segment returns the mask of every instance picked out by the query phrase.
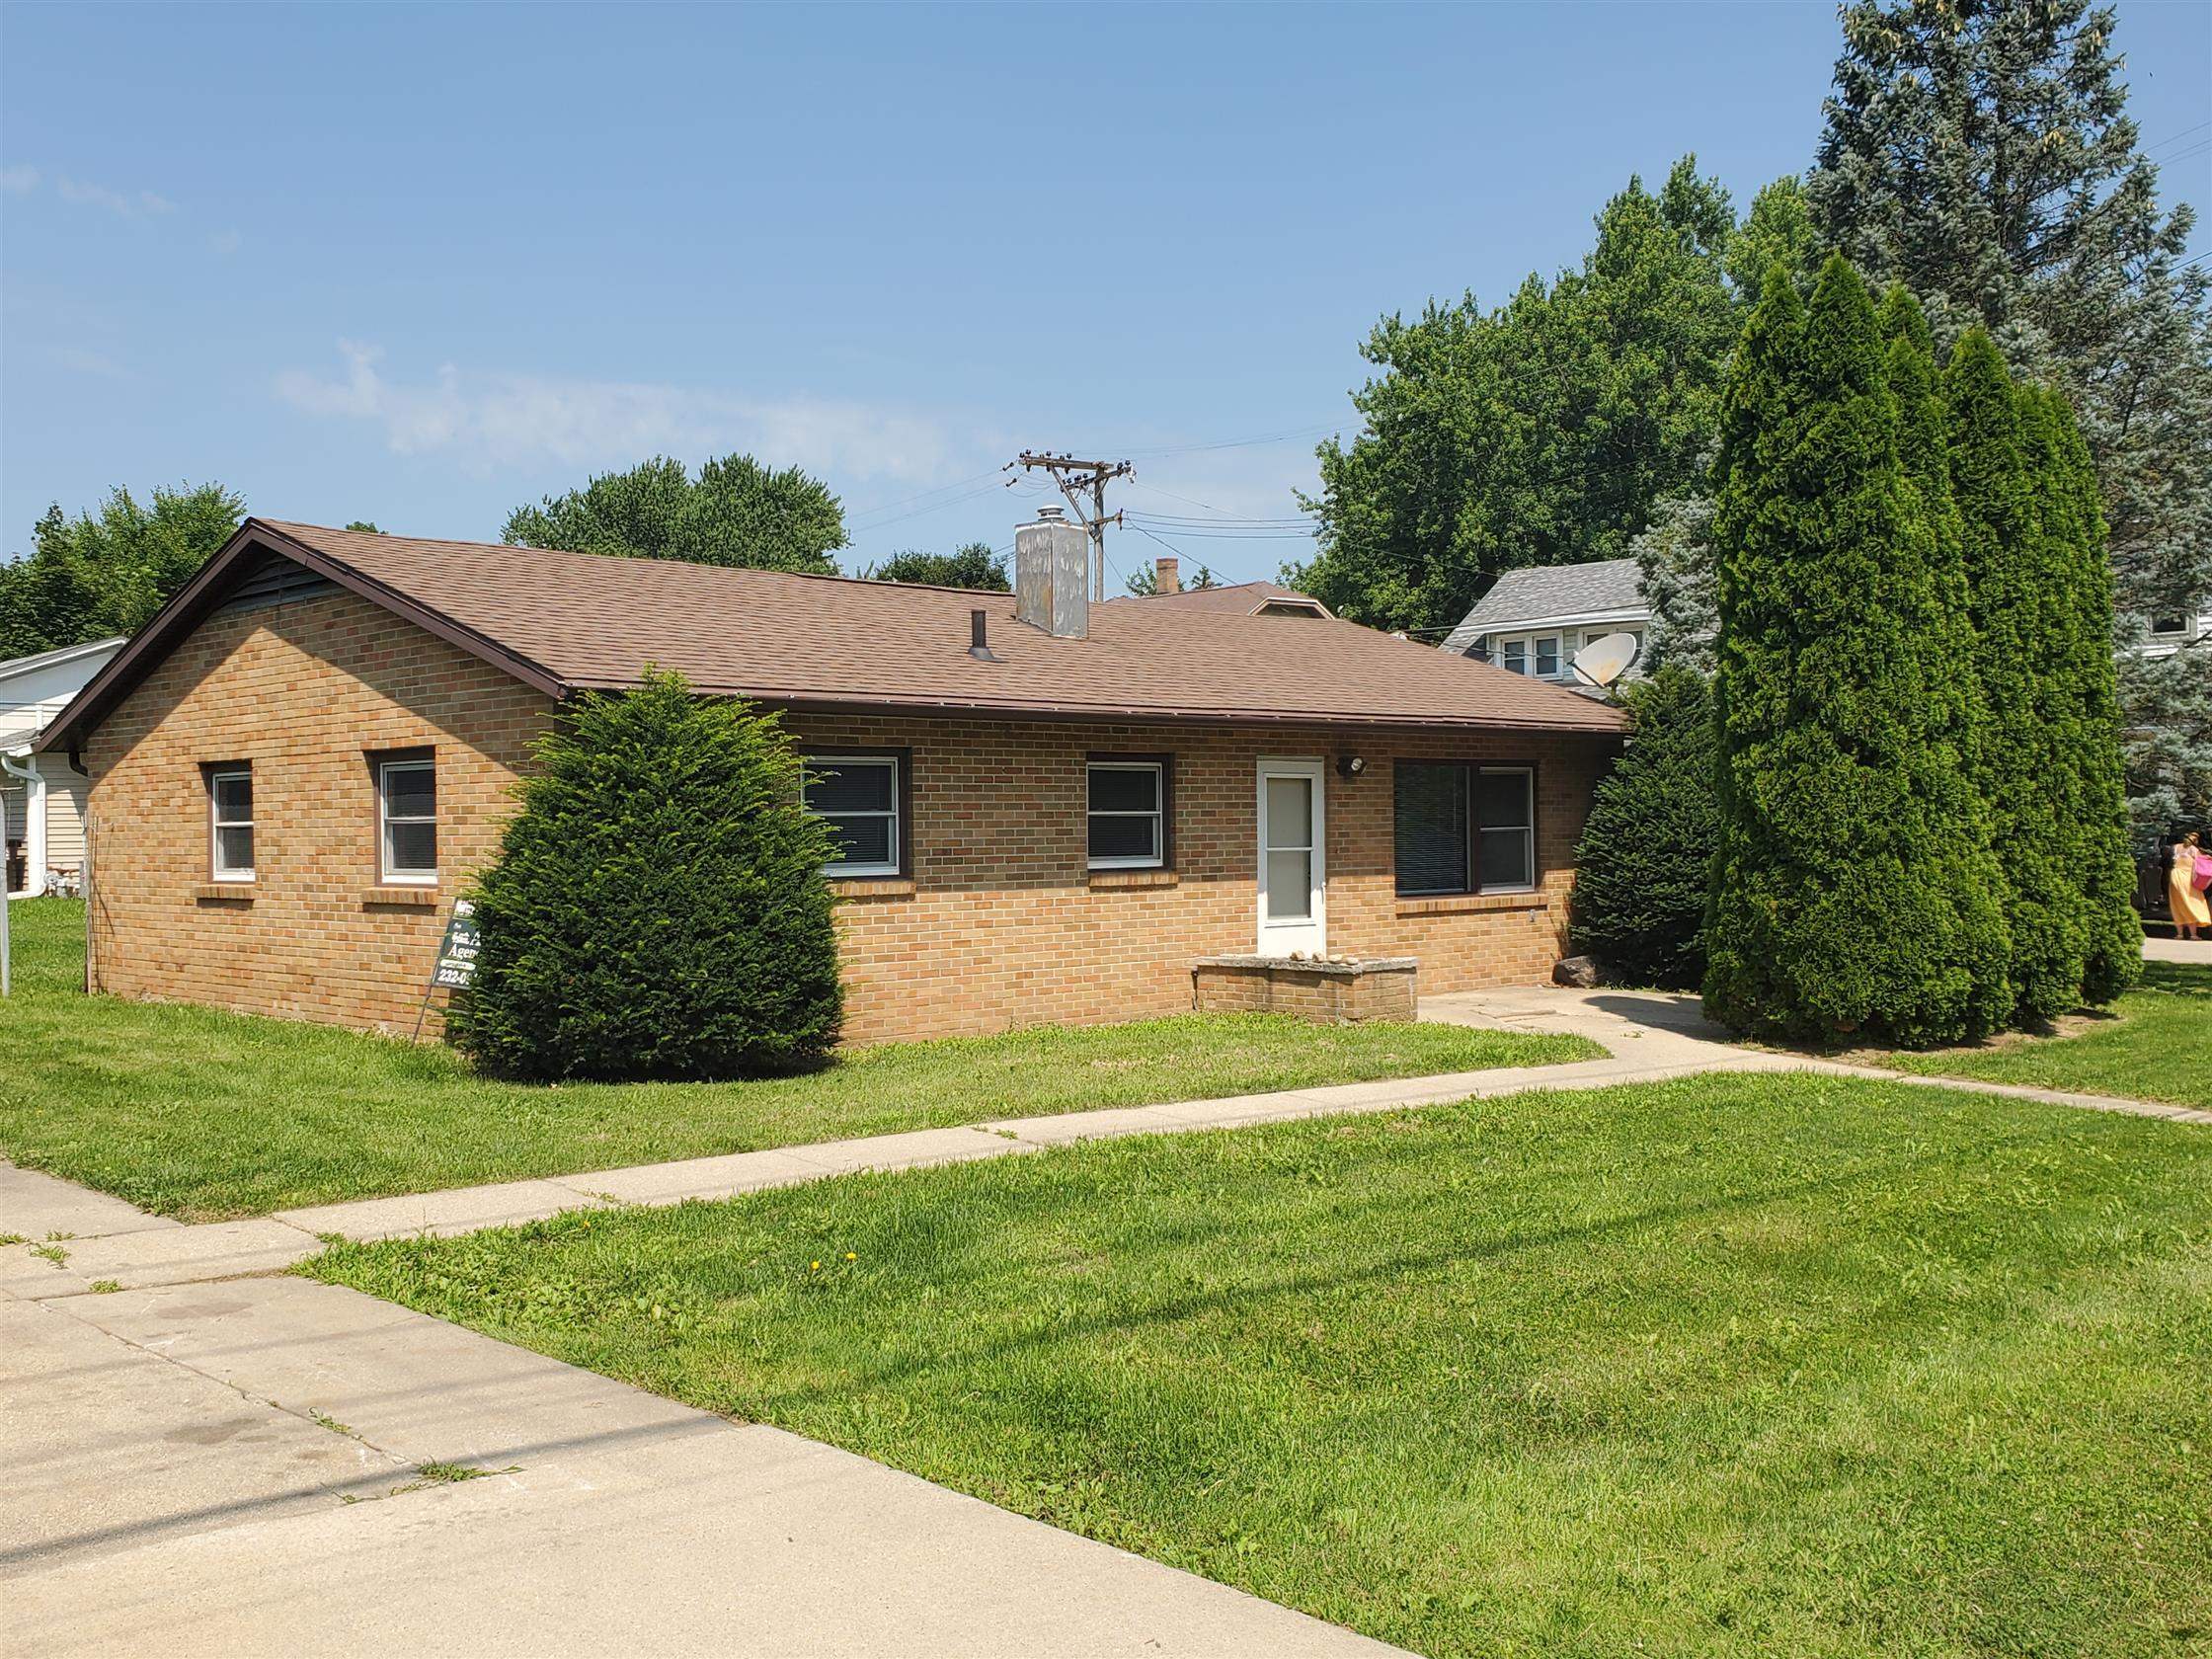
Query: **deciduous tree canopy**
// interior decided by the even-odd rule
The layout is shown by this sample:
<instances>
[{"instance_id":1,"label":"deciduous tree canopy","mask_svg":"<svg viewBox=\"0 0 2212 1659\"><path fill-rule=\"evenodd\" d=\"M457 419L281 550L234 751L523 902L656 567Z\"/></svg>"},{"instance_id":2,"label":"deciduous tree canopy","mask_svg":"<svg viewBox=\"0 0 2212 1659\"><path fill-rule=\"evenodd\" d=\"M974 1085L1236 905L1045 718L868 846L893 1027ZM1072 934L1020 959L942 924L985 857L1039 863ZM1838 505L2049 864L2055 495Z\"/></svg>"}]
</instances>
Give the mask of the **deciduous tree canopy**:
<instances>
[{"instance_id":1,"label":"deciduous tree canopy","mask_svg":"<svg viewBox=\"0 0 2212 1659\"><path fill-rule=\"evenodd\" d=\"M1726 362L1741 321L1730 258L1801 257L1811 243L1800 195L1786 183L1762 193L1740 230L1725 191L1685 156L1655 195L1635 179L1598 214L1596 244L1580 268L1547 284L1533 275L1503 307L1485 311L1470 293L1452 306L1432 302L1416 321L1385 317L1362 350L1382 371L1354 397L1366 428L1347 447L1333 440L1320 449L1321 497L1304 504L1317 514L1320 551L1311 564L1286 569L1283 579L1350 617L1379 626L1426 629L1455 624L1493 578L1511 568L1620 557L1651 518L1655 501L1703 485Z\"/></svg>"},{"instance_id":2,"label":"deciduous tree canopy","mask_svg":"<svg viewBox=\"0 0 2212 1659\"><path fill-rule=\"evenodd\" d=\"M839 502L826 485L795 468L767 469L749 455L736 454L706 461L694 479L673 459L659 456L627 471L596 476L581 489L514 510L503 527L504 542L621 556L676 559L705 564L836 575L832 553L846 544Z\"/></svg>"},{"instance_id":3,"label":"deciduous tree canopy","mask_svg":"<svg viewBox=\"0 0 2212 1659\"><path fill-rule=\"evenodd\" d=\"M98 512L69 519L55 505L38 521L32 553L0 568L0 658L20 656L137 630L235 532L243 518L243 500L216 483L195 487L155 488L144 505L122 488L114 490Z\"/></svg>"},{"instance_id":4,"label":"deciduous tree canopy","mask_svg":"<svg viewBox=\"0 0 2212 1659\"><path fill-rule=\"evenodd\" d=\"M967 543L949 555L906 550L863 573L873 580L930 585L992 592L1012 591L1005 563L986 542Z\"/></svg>"}]
</instances>

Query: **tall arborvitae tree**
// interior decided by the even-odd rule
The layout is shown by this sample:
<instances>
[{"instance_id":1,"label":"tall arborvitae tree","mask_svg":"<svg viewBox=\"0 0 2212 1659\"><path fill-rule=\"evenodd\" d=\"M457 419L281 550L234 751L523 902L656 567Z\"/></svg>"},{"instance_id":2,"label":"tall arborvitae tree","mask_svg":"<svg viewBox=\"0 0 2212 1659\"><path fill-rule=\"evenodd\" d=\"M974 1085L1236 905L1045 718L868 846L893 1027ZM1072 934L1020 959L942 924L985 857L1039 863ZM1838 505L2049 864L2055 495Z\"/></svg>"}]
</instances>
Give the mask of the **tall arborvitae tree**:
<instances>
[{"instance_id":1,"label":"tall arborvitae tree","mask_svg":"<svg viewBox=\"0 0 2212 1659\"><path fill-rule=\"evenodd\" d=\"M2043 1020L2075 1004L2084 981L2088 944L2086 918L2066 828L2075 804L2053 794L2064 786L2070 744L2052 729L2046 688L2065 653L2057 650L2057 586L2071 573L2053 558L2039 529L2035 488L2020 428L2019 404L2004 360L1986 331L1974 329L1958 343L1944 376L1953 495L1959 511L1984 716L1974 774L1991 816L1992 842L2003 878L2012 939L2011 971L2017 1021Z\"/></svg>"},{"instance_id":2,"label":"tall arborvitae tree","mask_svg":"<svg viewBox=\"0 0 2212 1659\"><path fill-rule=\"evenodd\" d=\"M1945 410L1925 313L1915 296L1902 284L1892 284L1883 298L1879 319L1887 348L1887 380L1899 412L1900 459L1927 522L1929 535L1927 607L1914 621L1932 658L1931 677L1938 703L1933 733L1952 746L1962 763L1970 767L1981 722L1981 702L1964 561L1963 530L1951 487L1947 454Z\"/></svg>"},{"instance_id":3,"label":"tall arborvitae tree","mask_svg":"<svg viewBox=\"0 0 2212 1659\"><path fill-rule=\"evenodd\" d=\"M1937 531L1899 455L1899 412L1872 301L1854 270L1838 257L1826 265L1808 306L1787 280L1769 280L1738 352L1725 420L1714 535L1719 560L1718 727L1721 830L1707 933L1707 1009L1736 1028L1798 1038L1860 1034L1916 1043L1958 1041L1990 1031L2005 1014L2004 936L1977 805L1952 740L1944 683L1963 667L1944 655L1956 629L1928 625L1945 602Z\"/></svg>"},{"instance_id":4,"label":"tall arborvitae tree","mask_svg":"<svg viewBox=\"0 0 2212 1659\"><path fill-rule=\"evenodd\" d=\"M2071 0L1853 0L1841 8L1845 44L1808 192L1819 233L1872 276L1903 280L1931 306L1938 338L1948 342L1976 323L1987 326L2015 373L2060 385L2078 405L2096 465L2125 607L2168 612L2212 591L2212 329L2207 320L2207 270L2186 266L2192 209L2161 210L2157 173L2128 115L2113 8Z\"/></svg>"},{"instance_id":5,"label":"tall arborvitae tree","mask_svg":"<svg viewBox=\"0 0 2212 1659\"><path fill-rule=\"evenodd\" d=\"M2054 747L2053 809L2063 809L2069 872L2085 908L2083 1001L2108 1002L2140 978L2142 931L2130 902L2135 882L2121 770L2119 721L2111 642L2113 623L2110 573L2094 470L2068 401L2051 388L2030 385L2019 390L2021 430L2048 588L2043 596L2047 657L2038 708Z\"/></svg>"}]
</instances>

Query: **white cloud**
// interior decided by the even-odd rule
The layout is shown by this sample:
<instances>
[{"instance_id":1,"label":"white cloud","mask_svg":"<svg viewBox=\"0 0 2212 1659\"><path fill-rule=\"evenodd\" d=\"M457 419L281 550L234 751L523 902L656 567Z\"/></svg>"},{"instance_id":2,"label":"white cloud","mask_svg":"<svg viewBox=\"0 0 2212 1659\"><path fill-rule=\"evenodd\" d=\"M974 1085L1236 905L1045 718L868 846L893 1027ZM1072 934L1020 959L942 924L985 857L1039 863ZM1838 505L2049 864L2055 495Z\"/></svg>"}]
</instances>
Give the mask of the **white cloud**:
<instances>
[{"instance_id":1,"label":"white cloud","mask_svg":"<svg viewBox=\"0 0 2212 1659\"><path fill-rule=\"evenodd\" d=\"M926 483L975 458L976 435L956 443L949 423L932 417L853 402L806 398L766 399L654 382L623 382L464 370L448 362L425 379L410 382L385 376L380 347L341 340L345 372L335 379L292 368L276 376L275 391L283 402L312 415L369 421L381 427L387 447L400 454L448 454L473 470L488 471L555 461L565 466L627 465L661 452L695 461L712 453L744 449L774 465L796 464L822 475Z\"/></svg>"},{"instance_id":2,"label":"white cloud","mask_svg":"<svg viewBox=\"0 0 2212 1659\"><path fill-rule=\"evenodd\" d=\"M128 378L128 372L118 357L107 352L81 345L58 344L51 348L53 357L62 366L76 372L109 379Z\"/></svg>"},{"instance_id":3,"label":"white cloud","mask_svg":"<svg viewBox=\"0 0 2212 1659\"><path fill-rule=\"evenodd\" d=\"M36 167L26 164L13 164L0 168L0 189L10 194L26 194L36 189L40 181L40 175Z\"/></svg>"},{"instance_id":4,"label":"white cloud","mask_svg":"<svg viewBox=\"0 0 2212 1659\"><path fill-rule=\"evenodd\" d=\"M63 175L56 178L56 190L65 200L102 207L124 217L133 218L152 215L165 215L176 211L174 203L148 190L129 194Z\"/></svg>"},{"instance_id":5,"label":"white cloud","mask_svg":"<svg viewBox=\"0 0 2212 1659\"><path fill-rule=\"evenodd\" d=\"M206 239L207 247L216 254L226 257L237 253L242 245L242 235L235 228L210 235Z\"/></svg>"}]
</instances>

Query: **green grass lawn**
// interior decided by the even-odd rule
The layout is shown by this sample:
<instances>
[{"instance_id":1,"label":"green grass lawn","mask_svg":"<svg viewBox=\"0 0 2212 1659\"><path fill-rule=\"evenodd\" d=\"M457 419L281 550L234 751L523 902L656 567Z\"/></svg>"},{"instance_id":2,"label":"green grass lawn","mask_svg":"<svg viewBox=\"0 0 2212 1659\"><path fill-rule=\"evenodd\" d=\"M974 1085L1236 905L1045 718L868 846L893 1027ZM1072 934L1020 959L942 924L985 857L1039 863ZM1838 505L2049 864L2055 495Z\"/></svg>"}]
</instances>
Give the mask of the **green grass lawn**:
<instances>
[{"instance_id":1,"label":"green grass lawn","mask_svg":"<svg viewBox=\"0 0 2212 1659\"><path fill-rule=\"evenodd\" d=\"M447 1050L288 1021L82 995L82 905L45 899L16 905L18 994L0 1013L0 1153L166 1214L201 1221L328 1202L1020 1116L1600 1057L1585 1040L1403 1023L1325 1027L1278 1016L1189 1016L1087 1030L1037 1029L991 1038L902 1044L851 1052L817 1073L738 1083L528 1086L483 1080Z\"/></svg>"},{"instance_id":2,"label":"green grass lawn","mask_svg":"<svg viewBox=\"0 0 2212 1659\"><path fill-rule=\"evenodd\" d=\"M2082 1034L2048 1039L2008 1040L1976 1049L1885 1057L1888 1063L1913 1071L2131 1097L2212 1109L2212 967L2146 961L2141 985L2121 998L2110 1016L2097 1019Z\"/></svg>"},{"instance_id":3,"label":"green grass lawn","mask_svg":"<svg viewBox=\"0 0 2212 1659\"><path fill-rule=\"evenodd\" d=\"M1413 1112L1090 1145L980 1165L862 1177L673 1210L582 1214L497 1234L335 1248L308 1270L735 1417L768 1421L1430 1654L2183 1654L2212 1644L2212 1133L2189 1126L1848 1078L1721 1075L1599 1092L1539 1094Z\"/></svg>"}]
</instances>

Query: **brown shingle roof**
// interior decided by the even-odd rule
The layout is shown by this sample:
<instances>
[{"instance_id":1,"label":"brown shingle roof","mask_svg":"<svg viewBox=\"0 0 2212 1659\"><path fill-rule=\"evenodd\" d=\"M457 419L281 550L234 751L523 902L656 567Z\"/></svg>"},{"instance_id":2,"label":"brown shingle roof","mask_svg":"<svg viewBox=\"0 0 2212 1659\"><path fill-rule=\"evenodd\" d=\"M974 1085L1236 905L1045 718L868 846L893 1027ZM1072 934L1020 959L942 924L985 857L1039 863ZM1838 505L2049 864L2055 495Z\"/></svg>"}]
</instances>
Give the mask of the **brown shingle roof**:
<instances>
[{"instance_id":1,"label":"brown shingle roof","mask_svg":"<svg viewBox=\"0 0 2212 1659\"><path fill-rule=\"evenodd\" d=\"M1184 589L1172 593L1118 596L1109 602L1161 602L1182 608L1255 613L1269 601L1287 601L1317 608L1324 615L1329 614L1326 606L1312 596L1268 581L1256 580L1246 583L1198 589Z\"/></svg>"},{"instance_id":2,"label":"brown shingle roof","mask_svg":"<svg viewBox=\"0 0 2212 1659\"><path fill-rule=\"evenodd\" d=\"M1336 619L1239 614L1164 603L1093 604L1088 639L1058 639L1016 621L1010 594L356 532L254 518L54 724L48 744L70 744L221 595L225 560L245 569L263 546L302 561L551 691L632 685L648 665L680 672L701 691L744 695L789 706L972 710L1052 717L1425 725L1613 734L1622 726L1618 712L1563 690ZM987 610L993 664L970 657L970 610Z\"/></svg>"}]
</instances>

